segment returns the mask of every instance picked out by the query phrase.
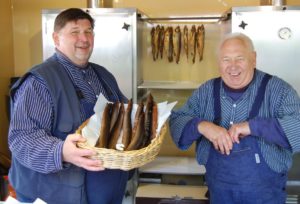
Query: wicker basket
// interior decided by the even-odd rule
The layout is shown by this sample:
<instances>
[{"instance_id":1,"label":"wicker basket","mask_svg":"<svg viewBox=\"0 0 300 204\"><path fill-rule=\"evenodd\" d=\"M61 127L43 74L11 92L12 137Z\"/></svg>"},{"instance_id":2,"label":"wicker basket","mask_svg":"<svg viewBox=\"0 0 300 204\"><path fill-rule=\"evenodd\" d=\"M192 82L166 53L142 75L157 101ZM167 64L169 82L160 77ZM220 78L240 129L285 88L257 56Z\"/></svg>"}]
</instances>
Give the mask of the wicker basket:
<instances>
[{"instance_id":1,"label":"wicker basket","mask_svg":"<svg viewBox=\"0 0 300 204\"><path fill-rule=\"evenodd\" d=\"M92 149L97 151L97 155L92 157L94 159L98 159L102 162L104 167L110 169L115 169L128 170L140 167L154 160L160 151L161 145L165 136L166 130L166 122L162 127L160 132L151 142L148 146L138 150L126 151L120 151L111 149L92 147L85 143L77 143L78 147L86 149ZM81 132L82 127L77 130L77 132Z\"/></svg>"}]
</instances>

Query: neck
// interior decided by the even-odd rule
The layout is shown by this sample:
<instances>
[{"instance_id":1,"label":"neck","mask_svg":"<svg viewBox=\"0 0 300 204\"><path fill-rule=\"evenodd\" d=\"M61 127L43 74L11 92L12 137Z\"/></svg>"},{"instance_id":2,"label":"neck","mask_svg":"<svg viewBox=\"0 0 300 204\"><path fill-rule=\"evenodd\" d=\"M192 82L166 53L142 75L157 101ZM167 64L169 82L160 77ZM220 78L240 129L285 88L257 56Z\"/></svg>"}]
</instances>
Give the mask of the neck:
<instances>
[{"instance_id":1,"label":"neck","mask_svg":"<svg viewBox=\"0 0 300 204\"><path fill-rule=\"evenodd\" d=\"M64 59L66 61L71 64L75 67L81 69L87 69L89 64L88 61L86 64L82 65L80 65L75 63L62 52L60 50L56 49L56 52L59 57Z\"/></svg>"}]
</instances>

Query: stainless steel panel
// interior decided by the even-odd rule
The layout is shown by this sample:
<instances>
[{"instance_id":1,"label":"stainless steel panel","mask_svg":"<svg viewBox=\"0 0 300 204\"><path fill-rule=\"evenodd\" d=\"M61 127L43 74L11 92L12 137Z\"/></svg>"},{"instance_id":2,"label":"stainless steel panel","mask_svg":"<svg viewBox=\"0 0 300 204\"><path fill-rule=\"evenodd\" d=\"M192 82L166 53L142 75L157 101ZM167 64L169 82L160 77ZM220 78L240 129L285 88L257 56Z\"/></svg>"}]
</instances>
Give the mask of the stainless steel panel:
<instances>
[{"instance_id":1,"label":"stainless steel panel","mask_svg":"<svg viewBox=\"0 0 300 204\"><path fill-rule=\"evenodd\" d=\"M231 13L230 28L232 32L241 32L246 34L253 40L257 55L257 68L282 78L291 84L298 92L300 95L300 81L298 76L300 76L300 28L298 25L298 20L300 17L300 7L290 7L284 6L280 7L268 6L262 6L260 7L240 7L232 8ZM284 28L285 29L291 31L291 36L283 36ZM280 31L283 35L280 37Z\"/></svg>"}]
</instances>

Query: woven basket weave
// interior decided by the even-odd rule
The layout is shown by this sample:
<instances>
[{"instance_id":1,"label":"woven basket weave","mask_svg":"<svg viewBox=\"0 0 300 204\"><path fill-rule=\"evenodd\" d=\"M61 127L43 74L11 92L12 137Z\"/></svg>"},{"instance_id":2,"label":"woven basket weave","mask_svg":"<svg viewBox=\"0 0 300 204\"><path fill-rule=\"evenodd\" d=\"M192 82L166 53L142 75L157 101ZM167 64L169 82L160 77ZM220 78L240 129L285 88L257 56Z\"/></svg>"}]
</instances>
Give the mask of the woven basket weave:
<instances>
[{"instance_id":1,"label":"woven basket weave","mask_svg":"<svg viewBox=\"0 0 300 204\"><path fill-rule=\"evenodd\" d=\"M96 150L97 155L92 157L94 159L99 159L102 163L105 168L111 169L115 169L128 170L140 167L154 160L160 151L161 145L165 136L166 130L166 124L164 124L161 129L160 133L154 138L148 146L138 150L124 151L120 151L112 149L100 148L90 146L86 143L77 143L77 146L81 148L88 149ZM75 132L81 133L82 126Z\"/></svg>"}]
</instances>

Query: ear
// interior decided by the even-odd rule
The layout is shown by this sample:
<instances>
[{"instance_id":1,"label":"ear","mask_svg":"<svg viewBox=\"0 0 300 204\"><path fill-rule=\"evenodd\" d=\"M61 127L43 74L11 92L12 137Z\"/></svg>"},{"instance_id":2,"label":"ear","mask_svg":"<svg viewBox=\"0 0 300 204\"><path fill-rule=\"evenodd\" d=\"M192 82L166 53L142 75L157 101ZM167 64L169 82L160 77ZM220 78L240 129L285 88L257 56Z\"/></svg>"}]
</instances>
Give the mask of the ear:
<instances>
[{"instance_id":1,"label":"ear","mask_svg":"<svg viewBox=\"0 0 300 204\"><path fill-rule=\"evenodd\" d=\"M60 35L56 32L53 32L52 36L55 46L58 47L59 45L59 36L57 35Z\"/></svg>"},{"instance_id":2,"label":"ear","mask_svg":"<svg viewBox=\"0 0 300 204\"><path fill-rule=\"evenodd\" d=\"M253 64L255 68L256 66L256 57L257 55L255 51L252 53Z\"/></svg>"}]
</instances>

